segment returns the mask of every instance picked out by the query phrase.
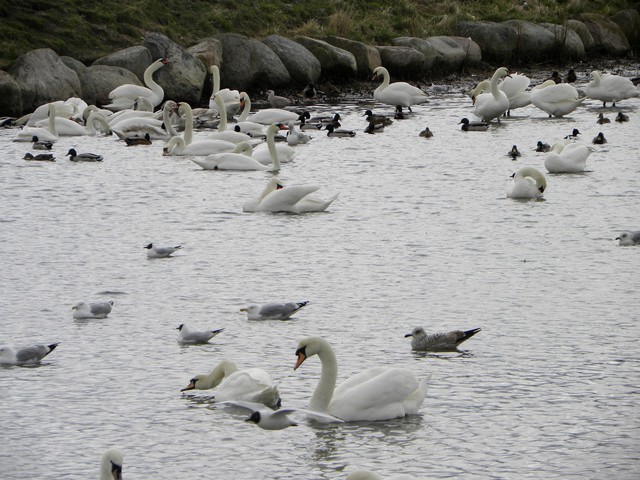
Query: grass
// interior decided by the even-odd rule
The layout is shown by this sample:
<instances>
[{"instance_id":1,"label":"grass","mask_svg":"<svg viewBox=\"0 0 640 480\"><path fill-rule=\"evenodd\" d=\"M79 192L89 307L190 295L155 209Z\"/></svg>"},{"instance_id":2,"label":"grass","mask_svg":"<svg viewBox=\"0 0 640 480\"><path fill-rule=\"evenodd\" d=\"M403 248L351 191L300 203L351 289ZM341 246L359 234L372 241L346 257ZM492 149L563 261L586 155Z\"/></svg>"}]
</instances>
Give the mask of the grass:
<instances>
[{"instance_id":1,"label":"grass","mask_svg":"<svg viewBox=\"0 0 640 480\"><path fill-rule=\"evenodd\" d=\"M397 0L389 1L341 0L330 2L323 0L286 1L210 0L130 0L126 2L110 0L22 0L18 1L0 0L0 68L7 69L18 56L36 48L49 47L61 55L67 55L89 64L95 59L123 48L139 44L146 33L156 31L164 34L187 48L203 38L226 32L235 32L259 39L273 33L294 38L300 35L313 36L336 35L373 44L389 44L394 37L407 36L423 37L452 34L454 25L460 20L479 20L502 21L512 19L559 23L583 13L599 13L607 16L632 5L628 0L491 0Z\"/></svg>"}]
</instances>

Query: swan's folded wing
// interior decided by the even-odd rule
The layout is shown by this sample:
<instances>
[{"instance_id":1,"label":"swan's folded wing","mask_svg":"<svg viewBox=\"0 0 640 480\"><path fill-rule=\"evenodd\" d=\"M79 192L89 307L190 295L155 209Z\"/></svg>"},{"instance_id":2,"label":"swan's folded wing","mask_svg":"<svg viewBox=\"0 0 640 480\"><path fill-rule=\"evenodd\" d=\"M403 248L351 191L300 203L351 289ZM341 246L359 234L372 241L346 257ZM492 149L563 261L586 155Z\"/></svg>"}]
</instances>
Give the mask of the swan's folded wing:
<instances>
[{"instance_id":1,"label":"swan's folded wing","mask_svg":"<svg viewBox=\"0 0 640 480\"><path fill-rule=\"evenodd\" d=\"M151 91L149 88L132 84L126 84L118 86L109 93L109 99L114 100L122 97L129 98L133 100L140 96L146 97L153 93Z\"/></svg>"},{"instance_id":2,"label":"swan's folded wing","mask_svg":"<svg viewBox=\"0 0 640 480\"><path fill-rule=\"evenodd\" d=\"M307 195L318 190L321 187L314 185L293 185L280 189L276 190L268 194L259 204L259 209L263 211L269 211L273 212L280 211L295 211L295 204Z\"/></svg>"}]
</instances>

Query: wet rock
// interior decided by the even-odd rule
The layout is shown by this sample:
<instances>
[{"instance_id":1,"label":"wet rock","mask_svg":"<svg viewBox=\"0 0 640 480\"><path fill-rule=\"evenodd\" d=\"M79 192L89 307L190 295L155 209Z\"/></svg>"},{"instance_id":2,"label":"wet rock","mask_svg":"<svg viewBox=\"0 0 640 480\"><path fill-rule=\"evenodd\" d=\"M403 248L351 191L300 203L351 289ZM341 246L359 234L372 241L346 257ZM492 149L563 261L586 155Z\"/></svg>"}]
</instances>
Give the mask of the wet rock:
<instances>
[{"instance_id":1,"label":"wet rock","mask_svg":"<svg viewBox=\"0 0 640 480\"><path fill-rule=\"evenodd\" d=\"M425 57L421 52L411 47L399 46L376 46L381 56L383 66L388 70L391 76L403 79L407 79L419 77L423 75L425 71Z\"/></svg>"},{"instance_id":2,"label":"wet rock","mask_svg":"<svg viewBox=\"0 0 640 480\"><path fill-rule=\"evenodd\" d=\"M300 86L304 86L308 83L317 81L321 74L321 65L319 60L304 46L290 39L277 35L271 35L262 40L280 59L286 68L293 82Z\"/></svg>"},{"instance_id":3,"label":"wet rock","mask_svg":"<svg viewBox=\"0 0 640 480\"><path fill-rule=\"evenodd\" d=\"M344 49L334 46L323 40L306 37L297 37L296 40L310 51L319 61L321 65L323 78L329 78L341 81L346 81L357 77L358 73L358 68L356 60L352 53Z\"/></svg>"},{"instance_id":4,"label":"wet rock","mask_svg":"<svg viewBox=\"0 0 640 480\"><path fill-rule=\"evenodd\" d=\"M510 20L501 23L512 28L516 34L515 54L518 61L527 61L531 60L538 61L554 57L556 54L555 46L556 47L555 35L545 28L534 23L517 20Z\"/></svg>"},{"instance_id":5,"label":"wet rock","mask_svg":"<svg viewBox=\"0 0 640 480\"><path fill-rule=\"evenodd\" d=\"M628 9L619 12L611 16L611 20L617 24L626 37L630 45L635 48L640 47L640 13L636 10Z\"/></svg>"},{"instance_id":6,"label":"wet rock","mask_svg":"<svg viewBox=\"0 0 640 480\"><path fill-rule=\"evenodd\" d=\"M587 27L593 38L595 45L595 50L605 55L624 56L630 49L629 42L618 24L611 20L601 15L589 13L580 15L580 18Z\"/></svg>"},{"instance_id":7,"label":"wet rock","mask_svg":"<svg viewBox=\"0 0 640 480\"><path fill-rule=\"evenodd\" d=\"M187 48L187 52L200 60L208 71L211 66L216 65L220 67L222 66L222 45L220 41L214 38L205 38L197 44Z\"/></svg>"},{"instance_id":8,"label":"wet rock","mask_svg":"<svg viewBox=\"0 0 640 480\"><path fill-rule=\"evenodd\" d=\"M483 60L501 63L506 63L516 58L516 49L518 38L516 31L509 25L494 22L484 21L465 21L456 23L455 30L456 34L463 37L469 37L481 47Z\"/></svg>"},{"instance_id":9,"label":"wet rock","mask_svg":"<svg viewBox=\"0 0 640 480\"><path fill-rule=\"evenodd\" d=\"M92 65L105 65L121 67L128 70L136 75L140 82L144 82L144 73L146 69L154 60L148 48L139 45L117 51L111 54L100 58L94 61Z\"/></svg>"},{"instance_id":10,"label":"wet rock","mask_svg":"<svg viewBox=\"0 0 640 480\"><path fill-rule=\"evenodd\" d=\"M555 56L561 59L582 59L585 55L585 47L580 37L576 31L567 26L548 23L541 23L540 25L550 31L554 36L555 45L554 50L556 52Z\"/></svg>"},{"instance_id":11,"label":"wet rock","mask_svg":"<svg viewBox=\"0 0 640 480\"><path fill-rule=\"evenodd\" d=\"M20 116L23 111L22 95L19 85L10 74L0 69L0 111L3 115L14 116Z\"/></svg>"},{"instance_id":12,"label":"wet rock","mask_svg":"<svg viewBox=\"0 0 640 480\"><path fill-rule=\"evenodd\" d=\"M595 42L591 33L584 23L578 20L572 19L566 21L566 25L578 34L584 46L585 52L589 52L593 50L595 46Z\"/></svg>"},{"instance_id":13,"label":"wet rock","mask_svg":"<svg viewBox=\"0 0 640 480\"><path fill-rule=\"evenodd\" d=\"M375 68L382 65L380 54L376 48L357 41L335 36L328 36L323 39L330 44L350 52L354 57L356 61L359 78L365 78L369 77Z\"/></svg>"}]
</instances>

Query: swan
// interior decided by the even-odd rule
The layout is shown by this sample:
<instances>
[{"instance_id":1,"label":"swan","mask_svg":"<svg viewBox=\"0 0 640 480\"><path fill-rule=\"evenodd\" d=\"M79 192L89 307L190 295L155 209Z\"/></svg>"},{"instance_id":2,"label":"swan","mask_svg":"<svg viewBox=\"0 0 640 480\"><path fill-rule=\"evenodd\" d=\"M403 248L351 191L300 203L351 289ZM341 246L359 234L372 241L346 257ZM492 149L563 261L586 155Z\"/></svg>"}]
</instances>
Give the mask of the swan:
<instances>
[{"instance_id":1,"label":"swan","mask_svg":"<svg viewBox=\"0 0 640 480\"><path fill-rule=\"evenodd\" d=\"M236 148L236 144L239 143L240 138L246 138L245 143L251 138L245 135L237 138L236 132L226 132L234 135L228 136L214 135L204 139L193 142L193 115L192 110L189 104L184 102L180 102L178 109L179 114L184 116L185 120L185 128L182 138L184 145L184 151L190 153L172 153L179 155L208 155L231 152ZM221 115L224 115L224 107L221 102L220 97L217 101L221 103ZM170 141L164 148L168 147L170 143L180 144L180 140ZM226 117L224 121L226 125ZM173 137L178 139L181 137Z\"/></svg>"},{"instance_id":2,"label":"swan","mask_svg":"<svg viewBox=\"0 0 640 480\"><path fill-rule=\"evenodd\" d=\"M322 365L321 376L310 402L310 409L333 415L346 422L355 421L370 421L385 420L417 414L426 396L427 378L420 380L409 370L399 368L381 367L371 368L351 377L336 388L338 366L335 354L329 343L321 337L309 337L300 341L296 350L297 360L293 370L298 369L309 356L318 355Z\"/></svg>"},{"instance_id":3,"label":"swan","mask_svg":"<svg viewBox=\"0 0 640 480\"><path fill-rule=\"evenodd\" d=\"M56 128L56 111L57 107L54 103L50 103L48 107L49 109L49 116L47 126L46 128L42 127L30 127L28 126L22 129L14 136L13 141L28 142L33 142L33 137L37 137L39 141L56 142L59 138Z\"/></svg>"},{"instance_id":4,"label":"swan","mask_svg":"<svg viewBox=\"0 0 640 480\"><path fill-rule=\"evenodd\" d=\"M268 182L266 187L258 198L249 200L244 203L243 208L243 212L277 212L300 213L321 212L326 210L329 206L338 196L338 193L327 200L320 199L310 195L321 188L316 185L294 185L287 187L283 187L276 178L272 178Z\"/></svg>"},{"instance_id":5,"label":"swan","mask_svg":"<svg viewBox=\"0 0 640 480\"><path fill-rule=\"evenodd\" d=\"M104 115L97 111L92 111L86 121L84 126L73 120L56 116L54 120L55 124L55 130L59 136L94 136L97 134L96 123L99 124L101 132L105 135L111 135L111 128ZM41 120L35 123L37 127L44 127L48 124L48 120Z\"/></svg>"},{"instance_id":6,"label":"swan","mask_svg":"<svg viewBox=\"0 0 640 480\"><path fill-rule=\"evenodd\" d=\"M510 116L510 111L531 104L531 93L526 90L530 84L530 80L527 76L518 74L517 73L504 78L499 85L499 87L507 96L509 100L509 107L506 113L507 116Z\"/></svg>"},{"instance_id":7,"label":"swan","mask_svg":"<svg viewBox=\"0 0 640 480\"><path fill-rule=\"evenodd\" d=\"M179 136L174 137L170 138L163 148L163 155L168 155L185 156L189 155L198 156L204 156L217 153L230 152L236 147L236 144L224 140L206 139L194 142L186 146L183 138Z\"/></svg>"},{"instance_id":8,"label":"swan","mask_svg":"<svg viewBox=\"0 0 640 480\"><path fill-rule=\"evenodd\" d=\"M10 345L0 345L0 365L29 365L39 363L43 358L54 350L60 343L47 344L49 345L39 344L31 345L17 349Z\"/></svg>"},{"instance_id":9,"label":"swan","mask_svg":"<svg viewBox=\"0 0 640 480\"><path fill-rule=\"evenodd\" d=\"M220 122L218 126L218 131L209 135L209 138L218 139L236 143L244 141L251 143L252 137L245 133L227 130L227 114L223 99L219 96L216 95L214 99L215 102L218 107L220 114Z\"/></svg>"},{"instance_id":10,"label":"swan","mask_svg":"<svg viewBox=\"0 0 640 480\"><path fill-rule=\"evenodd\" d=\"M252 149L251 145L246 142L239 142L231 152L220 153L209 155L203 159L191 158L191 160L205 170L225 170L254 171L259 170L263 171L270 170L270 168L251 157Z\"/></svg>"},{"instance_id":11,"label":"swan","mask_svg":"<svg viewBox=\"0 0 640 480\"><path fill-rule=\"evenodd\" d=\"M181 324L175 329L179 330L179 334L177 338L177 342L181 344L201 344L208 343L208 341L220 333L224 330L224 328L220 329L213 330L199 331L190 331L185 324Z\"/></svg>"},{"instance_id":12,"label":"swan","mask_svg":"<svg viewBox=\"0 0 640 480\"><path fill-rule=\"evenodd\" d=\"M617 102L629 98L640 97L640 90L634 85L632 81L627 78L616 75L604 74L596 70L591 73L593 79L586 87L586 95L591 98L603 101L603 106L606 107L606 102L611 102L614 108Z\"/></svg>"},{"instance_id":13,"label":"swan","mask_svg":"<svg viewBox=\"0 0 640 480\"><path fill-rule=\"evenodd\" d=\"M278 108L270 108L261 110L250 115L251 107L250 97L244 92L245 93L241 97L243 105L243 109L238 119L238 123L248 121L260 124L267 125L299 120L300 115L295 112Z\"/></svg>"},{"instance_id":14,"label":"swan","mask_svg":"<svg viewBox=\"0 0 640 480\"><path fill-rule=\"evenodd\" d=\"M583 172L586 167L586 161L591 152L587 146L579 143L570 143L565 145L561 142L557 142L553 147L544 157L544 165L549 173L576 173Z\"/></svg>"},{"instance_id":15,"label":"swan","mask_svg":"<svg viewBox=\"0 0 640 480\"><path fill-rule=\"evenodd\" d=\"M121 452L116 448L111 448L104 453L101 459L100 468L100 480L122 480L122 474L123 458Z\"/></svg>"},{"instance_id":16,"label":"swan","mask_svg":"<svg viewBox=\"0 0 640 480\"><path fill-rule=\"evenodd\" d=\"M379 102L396 107L400 106L407 107L411 112L411 105L420 104L428 100L427 94L420 89L405 82L398 82L390 83L390 76L388 70L384 67L380 66L373 69L373 79L381 75L383 79L382 83L375 90L373 96Z\"/></svg>"},{"instance_id":17,"label":"swan","mask_svg":"<svg viewBox=\"0 0 640 480\"><path fill-rule=\"evenodd\" d=\"M166 258L170 256L182 247L181 245L163 247L154 245L150 243L144 247L147 251L147 258Z\"/></svg>"},{"instance_id":18,"label":"swan","mask_svg":"<svg viewBox=\"0 0 640 480\"><path fill-rule=\"evenodd\" d=\"M141 96L146 97L154 107L158 106L164 99L164 89L153 80L153 73L170 62L165 58L160 58L147 67L144 73L144 82L147 87L131 84L126 84L118 86L109 93L110 104L104 105L104 108L115 111L132 108L137 98Z\"/></svg>"},{"instance_id":19,"label":"swan","mask_svg":"<svg viewBox=\"0 0 640 480\"><path fill-rule=\"evenodd\" d=\"M531 92L532 103L538 108L546 112L550 116L561 117L572 112L582 104L587 97L579 98L579 94L576 88L572 85L563 83L557 84L552 80L548 80L533 88Z\"/></svg>"},{"instance_id":20,"label":"swan","mask_svg":"<svg viewBox=\"0 0 640 480\"><path fill-rule=\"evenodd\" d=\"M26 125L33 128L37 122L41 120L47 120L50 115L50 108L53 104L55 108L55 116L69 119L73 117L76 112L75 111L76 106L73 104L66 103L62 100L46 103L36 108L29 117Z\"/></svg>"},{"instance_id":21,"label":"swan","mask_svg":"<svg viewBox=\"0 0 640 480\"><path fill-rule=\"evenodd\" d=\"M168 131L163 127L164 123L157 119L150 117L131 117L123 120L111 128L111 131L119 137L119 139L123 140L128 137L135 136L139 136L143 137L148 134L152 140L166 140L170 135Z\"/></svg>"},{"instance_id":22,"label":"swan","mask_svg":"<svg viewBox=\"0 0 640 480\"><path fill-rule=\"evenodd\" d=\"M547 182L545 176L539 171L532 167L523 167L514 174L512 175L513 179L507 190L507 198L524 199L538 199L542 198L547 186Z\"/></svg>"},{"instance_id":23,"label":"swan","mask_svg":"<svg viewBox=\"0 0 640 480\"><path fill-rule=\"evenodd\" d=\"M286 139L287 139L287 144L291 146L308 143L311 139L311 137L304 133L297 131L293 122L288 122L288 131Z\"/></svg>"},{"instance_id":24,"label":"swan","mask_svg":"<svg viewBox=\"0 0 640 480\"><path fill-rule=\"evenodd\" d=\"M243 212L254 212L258 211L258 207L261 201L268 195L272 192L283 187L277 177L271 177L268 181L265 187L261 193L258 197L246 201L243 205Z\"/></svg>"},{"instance_id":25,"label":"swan","mask_svg":"<svg viewBox=\"0 0 640 480\"><path fill-rule=\"evenodd\" d=\"M212 75L213 87L209 102L209 109L219 111L214 98L217 95L222 98L227 114L234 114L241 108L241 94L236 90L231 90L227 88L223 89L220 89L220 73L218 65L211 65L210 70Z\"/></svg>"},{"instance_id":26,"label":"swan","mask_svg":"<svg viewBox=\"0 0 640 480\"><path fill-rule=\"evenodd\" d=\"M486 122L490 122L494 118L500 119L499 117L505 113L509 108L510 103L506 93L499 89L498 85L501 79L509 76L507 67L499 67L494 73L490 81L489 92L480 94L475 97L474 110L474 114Z\"/></svg>"},{"instance_id":27,"label":"swan","mask_svg":"<svg viewBox=\"0 0 640 480\"><path fill-rule=\"evenodd\" d=\"M85 319L89 318L102 319L106 318L111 313L114 302L112 300L107 302L97 302L88 304L84 302L79 302L71 308L74 310L73 317L75 319Z\"/></svg>"},{"instance_id":28,"label":"swan","mask_svg":"<svg viewBox=\"0 0 640 480\"><path fill-rule=\"evenodd\" d=\"M405 335L405 338L412 337L411 344L412 350L420 351L443 352L458 352L458 346L479 332L482 328L476 328L465 331L457 330L452 331L427 334L423 327L415 327L412 332Z\"/></svg>"},{"instance_id":29,"label":"swan","mask_svg":"<svg viewBox=\"0 0 640 480\"><path fill-rule=\"evenodd\" d=\"M276 150L278 159L280 163L288 163L294 160L296 153L295 149L284 142L279 142L274 145ZM254 148L252 156L253 158L266 165L272 164L271 155L269 149L269 145L266 143L261 143Z\"/></svg>"},{"instance_id":30,"label":"swan","mask_svg":"<svg viewBox=\"0 0 640 480\"><path fill-rule=\"evenodd\" d=\"M228 401L245 401L258 403L275 408L279 407L281 402L280 396L277 386L272 380L271 376L264 370L259 368L251 368L240 370L232 360L224 359L208 374L198 374L191 379L189 385L180 391L186 391L194 389L201 390L215 389L214 395L217 402Z\"/></svg>"}]
</instances>

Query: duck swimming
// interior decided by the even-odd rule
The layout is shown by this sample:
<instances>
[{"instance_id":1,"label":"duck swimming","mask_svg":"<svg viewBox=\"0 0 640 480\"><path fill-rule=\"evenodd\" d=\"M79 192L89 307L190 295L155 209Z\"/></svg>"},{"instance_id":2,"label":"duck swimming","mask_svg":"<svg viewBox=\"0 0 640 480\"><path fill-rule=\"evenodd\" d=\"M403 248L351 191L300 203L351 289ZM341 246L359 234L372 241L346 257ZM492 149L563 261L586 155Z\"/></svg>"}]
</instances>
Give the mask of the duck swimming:
<instances>
[{"instance_id":1,"label":"duck swimming","mask_svg":"<svg viewBox=\"0 0 640 480\"><path fill-rule=\"evenodd\" d=\"M103 156L92 153L82 153L78 154L75 149L71 148L65 156L69 156L70 161L77 162L99 162L103 160Z\"/></svg>"},{"instance_id":2,"label":"duck swimming","mask_svg":"<svg viewBox=\"0 0 640 480\"><path fill-rule=\"evenodd\" d=\"M482 121L470 122L468 118L462 118L459 124L462 124L461 130L466 131L484 131L488 130L489 124L486 122Z\"/></svg>"}]
</instances>

